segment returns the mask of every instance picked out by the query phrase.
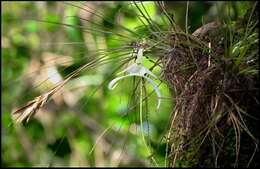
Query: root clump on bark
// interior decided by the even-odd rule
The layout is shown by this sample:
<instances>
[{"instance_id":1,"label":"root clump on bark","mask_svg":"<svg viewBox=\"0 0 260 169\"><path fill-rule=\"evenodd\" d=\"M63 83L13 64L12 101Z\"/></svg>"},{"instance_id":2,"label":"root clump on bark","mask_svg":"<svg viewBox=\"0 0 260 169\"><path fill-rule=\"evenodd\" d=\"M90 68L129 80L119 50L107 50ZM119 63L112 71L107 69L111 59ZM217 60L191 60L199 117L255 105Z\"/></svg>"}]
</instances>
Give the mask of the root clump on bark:
<instances>
[{"instance_id":1,"label":"root clump on bark","mask_svg":"<svg viewBox=\"0 0 260 169\"><path fill-rule=\"evenodd\" d=\"M211 22L198 29L191 35L179 34L177 33L171 36L172 50L163 60L165 69L164 76L172 90L175 107L172 113L171 119L171 123L168 136L168 152L169 166L173 167L178 166L213 166L217 167L230 166L246 166L251 164L254 158L252 154L257 148L257 139L248 127L248 123L251 127L257 124L257 120L248 116L258 116L259 113L257 80L259 76L252 76L240 75L234 68L234 61L225 56L225 41L224 26L218 22ZM256 143L251 146L245 145L249 142Z\"/></svg>"}]
</instances>

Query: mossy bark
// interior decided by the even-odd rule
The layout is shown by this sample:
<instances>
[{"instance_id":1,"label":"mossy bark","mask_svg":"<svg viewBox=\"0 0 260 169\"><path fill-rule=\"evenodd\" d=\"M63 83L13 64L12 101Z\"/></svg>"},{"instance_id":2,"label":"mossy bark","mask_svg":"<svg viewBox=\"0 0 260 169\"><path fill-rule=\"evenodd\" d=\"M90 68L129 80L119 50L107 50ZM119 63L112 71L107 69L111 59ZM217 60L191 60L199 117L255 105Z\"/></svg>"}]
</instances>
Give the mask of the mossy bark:
<instances>
[{"instance_id":1,"label":"mossy bark","mask_svg":"<svg viewBox=\"0 0 260 169\"><path fill-rule=\"evenodd\" d=\"M189 167L193 166L206 167L219 167L256 166L259 164L257 160L258 152L256 146L258 142L259 136L257 129L258 121L246 115L246 113L259 119L259 114L258 75L250 76L240 74L237 69L241 69L251 66L243 63L236 67L234 58L230 57L226 50L230 49L228 37L226 34L228 27L218 22L212 22L196 30L191 36L175 34L171 36L172 46L173 50L164 60L165 68L164 75L171 89L175 106L171 116L171 123L168 136L169 153L168 158L170 167ZM252 16L247 13L244 18L237 21L233 31L235 31L233 40L239 40L246 30L249 18L253 18L252 22L256 23L258 20L258 16L255 11ZM258 50L258 46L249 46L248 56ZM258 32L257 28L250 33Z\"/></svg>"}]
</instances>

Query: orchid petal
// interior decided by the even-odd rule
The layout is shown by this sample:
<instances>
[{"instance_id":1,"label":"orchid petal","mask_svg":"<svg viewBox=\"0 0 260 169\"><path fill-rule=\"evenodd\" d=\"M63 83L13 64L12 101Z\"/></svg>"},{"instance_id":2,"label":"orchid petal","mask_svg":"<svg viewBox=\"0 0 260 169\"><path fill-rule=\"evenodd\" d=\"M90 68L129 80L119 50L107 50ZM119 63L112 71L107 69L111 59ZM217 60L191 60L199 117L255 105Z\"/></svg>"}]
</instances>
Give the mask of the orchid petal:
<instances>
[{"instance_id":1,"label":"orchid petal","mask_svg":"<svg viewBox=\"0 0 260 169\"><path fill-rule=\"evenodd\" d=\"M114 79L111 81L110 82L108 85L108 87L111 91L112 90L117 86L117 81L118 81L126 77L126 76L130 76L128 75L124 76L118 77Z\"/></svg>"},{"instance_id":2,"label":"orchid petal","mask_svg":"<svg viewBox=\"0 0 260 169\"><path fill-rule=\"evenodd\" d=\"M113 90L116 86L118 81L124 78L132 76L141 76L138 74L128 74L130 75L121 76L116 78L109 82L111 83L108 84L108 88L111 90Z\"/></svg>"}]
</instances>

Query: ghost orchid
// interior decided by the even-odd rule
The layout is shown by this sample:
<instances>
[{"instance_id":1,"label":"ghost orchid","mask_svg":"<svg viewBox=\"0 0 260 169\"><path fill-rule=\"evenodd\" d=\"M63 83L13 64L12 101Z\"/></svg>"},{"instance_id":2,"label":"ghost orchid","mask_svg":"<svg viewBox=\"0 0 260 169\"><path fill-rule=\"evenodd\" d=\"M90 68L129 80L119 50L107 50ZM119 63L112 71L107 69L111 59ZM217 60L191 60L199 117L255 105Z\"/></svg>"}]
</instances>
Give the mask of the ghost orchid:
<instances>
[{"instance_id":1,"label":"ghost orchid","mask_svg":"<svg viewBox=\"0 0 260 169\"><path fill-rule=\"evenodd\" d=\"M118 77L114 79L108 84L108 88L111 90L113 90L117 85L119 80L121 80L128 77L135 76L141 77L146 79L153 87L153 88L156 93L158 98L157 109L159 109L161 101L160 99L161 95L159 90L157 86L154 81L150 78L149 79L148 75L156 79L158 79L156 75L153 74L150 70L143 66L143 52L144 48L139 48L137 52L137 55L135 63L132 64L122 71L123 72L117 73L120 74L127 73L127 75L121 76Z\"/></svg>"}]
</instances>

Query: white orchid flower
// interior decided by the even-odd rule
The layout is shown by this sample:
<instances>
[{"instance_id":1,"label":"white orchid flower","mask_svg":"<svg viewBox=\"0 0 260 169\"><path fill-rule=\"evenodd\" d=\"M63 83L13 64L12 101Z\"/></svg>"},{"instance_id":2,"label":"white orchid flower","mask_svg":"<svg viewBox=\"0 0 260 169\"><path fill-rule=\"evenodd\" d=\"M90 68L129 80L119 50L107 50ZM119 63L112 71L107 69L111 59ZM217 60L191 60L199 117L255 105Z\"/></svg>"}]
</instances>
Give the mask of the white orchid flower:
<instances>
[{"instance_id":1,"label":"white orchid flower","mask_svg":"<svg viewBox=\"0 0 260 169\"><path fill-rule=\"evenodd\" d=\"M137 58L135 62L118 74L127 73L129 74L122 76L120 76L114 79L108 84L108 87L111 91L112 90L117 86L118 81L123 79L127 77L136 76L142 77L146 79L153 87L156 93L158 98L157 109L159 109L161 101L161 95L159 90L157 86L151 78L147 77L147 75L149 75L154 78L157 79L158 79L156 75L155 75L148 69L142 65L143 59L143 48L139 48L137 52Z\"/></svg>"}]
</instances>

